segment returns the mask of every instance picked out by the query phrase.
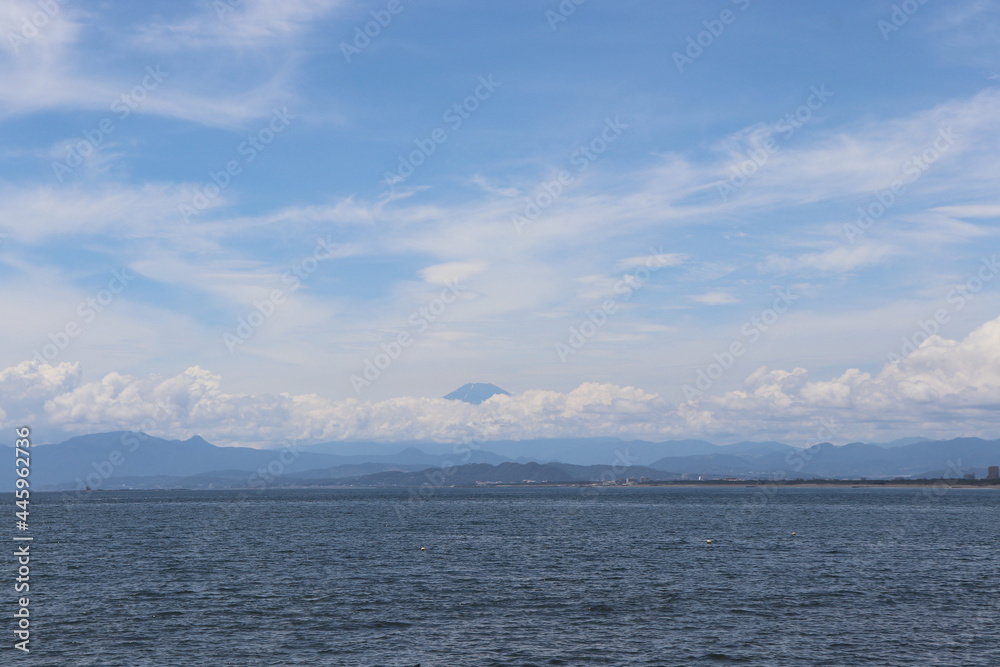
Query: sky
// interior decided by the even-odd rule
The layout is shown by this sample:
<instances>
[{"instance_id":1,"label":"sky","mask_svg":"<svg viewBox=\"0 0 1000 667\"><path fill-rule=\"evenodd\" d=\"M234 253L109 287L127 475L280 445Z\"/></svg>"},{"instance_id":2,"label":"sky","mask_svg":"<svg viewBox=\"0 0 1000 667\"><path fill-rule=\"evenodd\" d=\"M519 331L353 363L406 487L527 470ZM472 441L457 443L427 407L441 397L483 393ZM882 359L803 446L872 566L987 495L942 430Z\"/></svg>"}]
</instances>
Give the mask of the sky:
<instances>
[{"instance_id":1,"label":"sky","mask_svg":"<svg viewBox=\"0 0 1000 667\"><path fill-rule=\"evenodd\" d=\"M275 446L283 442L604 436L647 439L778 440L794 445L904 437L997 436L1000 419L1000 311L997 223L1000 213L1000 2L985 0L814 3L725 0L698 3L578 0L463 3L445 0L208 0L146 3L6 0L0 17L0 430L30 424L41 439L125 428L181 439L198 434L220 445ZM512 393L475 406L440 398L466 382L491 382Z\"/></svg>"}]
</instances>

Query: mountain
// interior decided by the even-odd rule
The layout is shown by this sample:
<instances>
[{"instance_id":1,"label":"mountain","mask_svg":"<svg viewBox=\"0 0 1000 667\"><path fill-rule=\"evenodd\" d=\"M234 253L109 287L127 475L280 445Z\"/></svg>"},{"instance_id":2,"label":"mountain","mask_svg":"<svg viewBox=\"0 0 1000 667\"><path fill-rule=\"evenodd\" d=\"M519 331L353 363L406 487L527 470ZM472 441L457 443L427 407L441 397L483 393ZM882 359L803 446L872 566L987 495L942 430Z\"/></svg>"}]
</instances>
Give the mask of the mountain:
<instances>
[{"instance_id":1,"label":"mountain","mask_svg":"<svg viewBox=\"0 0 1000 667\"><path fill-rule=\"evenodd\" d=\"M265 450L240 447L217 447L196 436L183 441L168 440L134 432L112 432L75 437L58 444L36 445L31 448L31 488L53 488L71 483L74 487L110 488L119 484L121 479L153 476L185 477L221 471L238 471L246 483L254 475L268 474L272 476L336 466L345 463L339 457L302 451L282 450ZM13 489L13 474L0 476L0 491Z\"/></svg>"},{"instance_id":2,"label":"mountain","mask_svg":"<svg viewBox=\"0 0 1000 667\"><path fill-rule=\"evenodd\" d=\"M303 446L301 450L316 453L334 455L342 459L346 462L360 462L390 460L403 450L410 449L415 449L433 456L438 456L453 452L454 448L452 444L423 441L405 441L389 442L367 441L332 441Z\"/></svg>"},{"instance_id":3,"label":"mountain","mask_svg":"<svg viewBox=\"0 0 1000 667\"><path fill-rule=\"evenodd\" d=\"M825 442L807 449L791 449L753 455L713 454L703 456L669 457L649 463L650 467L674 473L747 477L826 478L846 478L941 477L960 477L967 473L985 470L987 466L1000 464L1000 440L989 441L976 438L958 438L947 441L921 441L889 448L860 442L837 446Z\"/></svg>"},{"instance_id":4,"label":"mountain","mask_svg":"<svg viewBox=\"0 0 1000 667\"><path fill-rule=\"evenodd\" d=\"M495 483L551 482L556 483L611 481L627 477L647 477L658 480L668 480L679 479L678 475L639 466L618 468L606 465L579 466L567 464L553 463L542 464L538 463L503 463L498 465L482 464L467 464L444 470L436 469L413 472L394 471L377 473L348 480L340 480L344 485L364 487L417 487L430 483L434 485L473 485L481 482Z\"/></svg>"},{"instance_id":5,"label":"mountain","mask_svg":"<svg viewBox=\"0 0 1000 667\"><path fill-rule=\"evenodd\" d=\"M324 469L284 474L272 477L255 475L244 470L228 470L216 471L189 476L154 475L113 477L97 488L101 490L140 489L192 489L196 490L223 489L261 489L275 487L299 486L302 479L310 480L309 485L316 485L317 478L327 485L334 484L339 480L388 471L412 471L428 469L423 465L397 466L389 464L349 464ZM45 490L58 491L79 491L80 487L76 481L47 486Z\"/></svg>"},{"instance_id":6,"label":"mountain","mask_svg":"<svg viewBox=\"0 0 1000 667\"><path fill-rule=\"evenodd\" d=\"M510 395L510 393L492 384L486 383L468 383L443 397L446 399L463 401L472 404L478 405L495 395Z\"/></svg>"},{"instance_id":7,"label":"mountain","mask_svg":"<svg viewBox=\"0 0 1000 667\"><path fill-rule=\"evenodd\" d=\"M903 437L888 442L868 443L869 444L874 444L886 448L890 448L904 446L920 442L924 442L929 440L928 438L918 437Z\"/></svg>"},{"instance_id":8,"label":"mountain","mask_svg":"<svg viewBox=\"0 0 1000 667\"><path fill-rule=\"evenodd\" d=\"M481 448L515 461L529 460L558 462L582 465L596 464L615 465L625 460L629 465L645 465L664 456L675 455L680 456L703 453L711 453L719 450L715 444L701 440L682 440L663 442L652 442L636 440L628 441L610 437L590 437L586 438L546 438L523 440L499 440L480 443Z\"/></svg>"},{"instance_id":9,"label":"mountain","mask_svg":"<svg viewBox=\"0 0 1000 667\"><path fill-rule=\"evenodd\" d=\"M671 479L683 476L808 479L813 478L955 478L971 473L984 477L987 466L1000 465L1000 440L958 438L946 441L921 440L889 447L858 442L837 446L825 442L805 450L774 442L743 442L720 446L701 440L654 442L608 438L566 438L484 442L472 447L447 443L325 443L295 449L267 450L238 447L217 447L197 436L184 440L169 440L131 432L113 432L75 437L58 444L36 445L31 450L31 489L84 488L239 488L282 485L307 485L334 480L366 480L375 485L399 485L441 470L460 471L449 484L473 484L478 481L517 482L527 478L539 481L590 481L614 468L616 475ZM13 489L14 467L0 477L0 492Z\"/></svg>"},{"instance_id":10,"label":"mountain","mask_svg":"<svg viewBox=\"0 0 1000 667\"><path fill-rule=\"evenodd\" d=\"M777 442L772 441L760 442L745 441L729 445L720 445L716 448L721 452L751 457L756 457L773 453L787 454L796 450L796 448Z\"/></svg>"},{"instance_id":11,"label":"mountain","mask_svg":"<svg viewBox=\"0 0 1000 667\"><path fill-rule=\"evenodd\" d=\"M512 460L483 449L457 449L451 444L432 443L441 453L429 453L404 443L332 443L281 450L214 446L198 435L183 441L158 438L143 433L119 431L74 437L60 443L36 445L31 449L31 484L37 489L102 488L220 488L255 485L266 479L269 485L306 471L326 479L350 477L389 470L417 470L467 463L501 464ZM0 476L0 492L15 488L12 467L11 474ZM341 450L353 452L350 456L333 453ZM360 453L373 450L376 454Z\"/></svg>"},{"instance_id":12,"label":"mountain","mask_svg":"<svg viewBox=\"0 0 1000 667\"><path fill-rule=\"evenodd\" d=\"M371 462L401 464L422 463L429 466L440 465L453 465L457 463L498 463L510 461L523 462L537 461L533 458L527 457L508 458L483 449L474 449L458 444L419 442L381 443L330 442L302 447L302 451L334 455L344 463L367 463Z\"/></svg>"},{"instance_id":13,"label":"mountain","mask_svg":"<svg viewBox=\"0 0 1000 667\"><path fill-rule=\"evenodd\" d=\"M714 453L720 451L720 447L703 440L678 440L663 442L654 442L635 440L628 441L610 437L593 437L589 438L550 438L523 440L498 440L482 442L468 454L462 444L419 441L385 442L354 442L336 441L304 446L303 451L335 455L342 458L344 462L405 462L399 458L401 450L415 449L427 454L421 461L436 465L446 461L466 463L533 462L555 461L580 465L603 464L612 465L624 460L633 465L646 465L662 457ZM740 452L780 449L793 450L789 446L778 443L762 443L745 442L721 447Z\"/></svg>"}]
</instances>

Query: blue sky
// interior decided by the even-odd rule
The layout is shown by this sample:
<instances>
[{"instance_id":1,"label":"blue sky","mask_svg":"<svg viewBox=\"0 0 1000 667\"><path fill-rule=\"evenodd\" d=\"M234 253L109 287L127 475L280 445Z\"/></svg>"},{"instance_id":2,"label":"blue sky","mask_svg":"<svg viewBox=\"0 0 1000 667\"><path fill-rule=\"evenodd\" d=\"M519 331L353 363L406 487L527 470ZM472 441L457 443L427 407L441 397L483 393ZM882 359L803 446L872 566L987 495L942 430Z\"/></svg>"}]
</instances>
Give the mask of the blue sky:
<instances>
[{"instance_id":1,"label":"blue sky","mask_svg":"<svg viewBox=\"0 0 1000 667\"><path fill-rule=\"evenodd\" d=\"M0 423L34 422L55 435L142 424L160 401L173 407L147 430L262 446L283 439L457 439L490 427L505 436L599 434L648 437L773 438L803 445L824 418L843 424L833 441L911 435L995 435L1000 391L998 284L988 273L996 242L1000 91L1000 3L984 0L925 2L762 3L540 2L495 3L342 1L98 3L11 1L0 10L0 307ZM492 381L515 394L480 410L433 400L469 381Z\"/></svg>"}]
</instances>

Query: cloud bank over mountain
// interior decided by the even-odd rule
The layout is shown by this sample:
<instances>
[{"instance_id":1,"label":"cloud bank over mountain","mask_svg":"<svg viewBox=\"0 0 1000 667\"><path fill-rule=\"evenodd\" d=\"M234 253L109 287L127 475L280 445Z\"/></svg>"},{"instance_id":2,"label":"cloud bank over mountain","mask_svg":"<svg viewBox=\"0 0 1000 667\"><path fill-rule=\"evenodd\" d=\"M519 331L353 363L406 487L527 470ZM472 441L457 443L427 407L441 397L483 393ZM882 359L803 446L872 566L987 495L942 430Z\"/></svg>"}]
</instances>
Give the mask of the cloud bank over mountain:
<instances>
[{"instance_id":1,"label":"cloud bank over mountain","mask_svg":"<svg viewBox=\"0 0 1000 667\"><path fill-rule=\"evenodd\" d=\"M513 439L598 436L651 439L698 437L739 440L751 433L805 446L821 440L841 441L883 439L914 433L929 437L995 436L1000 427L1000 321L999 317L980 326L960 342L926 334L913 337L919 344L909 353L885 364L877 374L852 368L831 379L812 379L807 368L777 369L760 368L746 378L741 389L713 394L710 390L677 405L640 388L591 381L565 393L536 389L509 396L497 394L479 405L440 398L400 397L380 401L332 400L313 394L242 394L224 390L222 377L196 365L175 376L107 374L101 380L85 382L80 364L65 362L53 367L32 361L0 371L0 427L28 424L53 436L123 429L182 438L198 433L220 444L274 445L287 441L367 440L386 441L425 440L456 442L471 439Z\"/></svg>"}]
</instances>

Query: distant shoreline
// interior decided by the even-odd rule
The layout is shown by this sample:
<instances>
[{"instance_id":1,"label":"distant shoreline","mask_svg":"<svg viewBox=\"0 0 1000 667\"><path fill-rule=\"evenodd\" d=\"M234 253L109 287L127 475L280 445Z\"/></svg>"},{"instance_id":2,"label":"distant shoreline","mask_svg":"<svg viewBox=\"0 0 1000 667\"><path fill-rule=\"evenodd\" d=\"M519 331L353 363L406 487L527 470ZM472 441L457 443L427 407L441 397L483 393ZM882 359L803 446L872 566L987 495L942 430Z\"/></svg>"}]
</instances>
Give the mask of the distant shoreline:
<instances>
[{"instance_id":1,"label":"distant shoreline","mask_svg":"<svg viewBox=\"0 0 1000 667\"><path fill-rule=\"evenodd\" d=\"M639 489L662 488L692 489L707 488L759 489L763 488L838 489L910 489L927 488L985 490L1000 491L1000 480L976 480L929 479L925 480L857 480L832 480L828 482L821 480L783 480L779 481L757 480L744 480L734 481L722 480L641 482L630 484L603 484L591 482L493 482L482 484L444 484L433 488L446 489L618 489ZM113 487L96 489L89 491L58 489L39 489L39 493L68 493L81 494L132 491L274 491L316 490L325 489L344 490L348 489L385 491L421 489L427 487L407 485L381 485L377 486L344 484L276 484L268 487L251 487L239 486L210 488L202 487L195 488L174 486L164 487Z\"/></svg>"},{"instance_id":2,"label":"distant shoreline","mask_svg":"<svg viewBox=\"0 0 1000 667\"><path fill-rule=\"evenodd\" d=\"M548 488L614 489L669 488L746 488L750 489L785 488L907 489L926 488L979 490L991 490L1000 491L1000 480L921 479L917 480L751 480L699 480L656 481L621 484L607 484L583 481L575 482L493 482L477 484L450 484L438 485L433 488L445 489ZM39 489L39 493L71 493L75 495L106 492L141 491L242 491L311 490L329 489L336 490L409 490L426 488L426 486L408 485L359 485L330 483L305 484L279 484L263 487L232 486L215 488L166 486L162 487L112 487L95 489L91 491L60 489Z\"/></svg>"},{"instance_id":3,"label":"distant shoreline","mask_svg":"<svg viewBox=\"0 0 1000 667\"><path fill-rule=\"evenodd\" d=\"M770 487L831 488L901 488L928 487L982 489L1000 490L1000 480L921 479L917 480L793 480L696 480L642 482L631 484L601 484L586 482L491 483L476 485L454 485L449 488L531 488L536 487L627 488L658 488L665 487L688 488L715 487L749 488ZM352 488L393 488L391 487L359 487Z\"/></svg>"}]
</instances>

